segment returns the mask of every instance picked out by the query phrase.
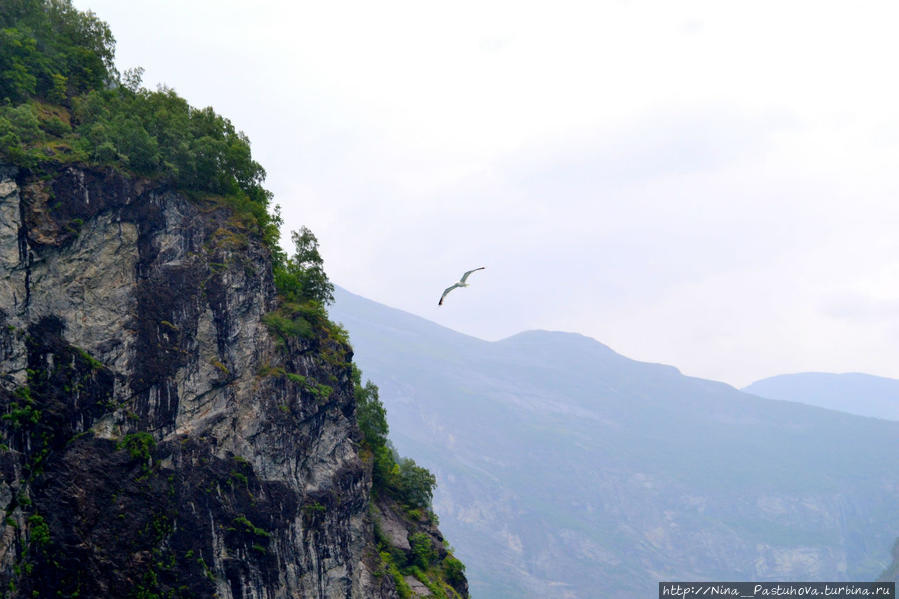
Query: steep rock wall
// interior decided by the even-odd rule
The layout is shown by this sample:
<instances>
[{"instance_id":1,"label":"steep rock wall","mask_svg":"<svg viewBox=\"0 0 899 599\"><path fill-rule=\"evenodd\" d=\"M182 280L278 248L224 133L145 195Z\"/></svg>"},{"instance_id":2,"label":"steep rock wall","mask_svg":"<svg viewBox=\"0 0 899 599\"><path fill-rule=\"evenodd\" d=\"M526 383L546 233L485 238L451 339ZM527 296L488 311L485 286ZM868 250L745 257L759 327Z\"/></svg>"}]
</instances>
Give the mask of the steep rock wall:
<instances>
[{"instance_id":1,"label":"steep rock wall","mask_svg":"<svg viewBox=\"0 0 899 599\"><path fill-rule=\"evenodd\" d=\"M2 435L0 503L6 518L0 542L0 585L10 597L73 596L269 598L282 597L396 597L394 583L380 571L369 507L370 469L359 459L348 346L322 338L278 344L259 320L276 302L268 253L233 212L217 202L188 200L162 184L126 177L115 171L65 167L41 178L0 166L0 431Z\"/></svg>"}]
</instances>

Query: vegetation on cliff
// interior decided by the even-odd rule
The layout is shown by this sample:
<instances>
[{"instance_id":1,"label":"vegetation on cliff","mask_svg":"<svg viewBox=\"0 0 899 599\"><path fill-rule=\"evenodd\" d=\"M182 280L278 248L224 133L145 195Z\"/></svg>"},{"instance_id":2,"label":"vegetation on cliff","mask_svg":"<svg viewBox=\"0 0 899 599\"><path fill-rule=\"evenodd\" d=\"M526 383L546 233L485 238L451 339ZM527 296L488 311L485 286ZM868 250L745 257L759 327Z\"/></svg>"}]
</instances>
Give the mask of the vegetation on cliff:
<instances>
[{"instance_id":1,"label":"vegetation on cliff","mask_svg":"<svg viewBox=\"0 0 899 599\"><path fill-rule=\"evenodd\" d=\"M435 528L432 532L408 532L408 543L397 542L382 533L379 523L388 511L401 529L413 531L436 526L438 520L431 507L436 478L429 470L416 464L413 459L401 457L388 439L389 428L384 407L380 400L377 386L370 381L363 383L361 371L353 364L352 371L357 421L362 437L362 458L371 463L374 499L381 507L373 509L381 568L378 573L391 576L402 598L416 596L406 578L419 582L433 598L448 599L460 597L456 587L462 588L464 584L464 566L440 540ZM292 233L296 252L274 267L275 282L281 302L277 310L266 315L265 320L271 331L287 345L295 338L316 339L340 345L347 341L347 332L327 318L323 307L333 300L333 288L324 271L315 236L303 226L300 233ZM302 378L295 374L281 373L295 382Z\"/></svg>"},{"instance_id":2,"label":"vegetation on cliff","mask_svg":"<svg viewBox=\"0 0 899 599\"><path fill-rule=\"evenodd\" d=\"M0 155L8 162L30 169L40 169L42 165L73 163L112 167L139 175L167 180L182 191L219 196L241 212L251 216L277 261L285 258L277 246L280 218L268 210L271 194L262 185L266 171L252 158L249 139L210 107L198 109L166 87L152 92L142 87L140 67L121 74L114 68L115 41L107 25L92 13L77 11L68 0L9 0L0 7L0 141Z\"/></svg>"},{"instance_id":3,"label":"vegetation on cliff","mask_svg":"<svg viewBox=\"0 0 899 599\"><path fill-rule=\"evenodd\" d=\"M408 548L402 547L386 534L379 523L386 518L385 511L407 531L438 524L436 516L430 509L431 501L436 479L427 469L419 466L410 458L400 458L388 438L388 427L385 410L378 396L378 388L369 381L362 385L360 370L353 366L358 422L363 435L365 454L373 463L374 490L385 495L380 503L381 517L376 517L376 532L383 573L389 574L394 580L401 597L413 597L413 592L406 579L412 577L427 588L431 596L443 599L453 599L460 596L455 589L464 583L464 566L454 555L448 546L435 546L432 535L424 531L408 534Z\"/></svg>"},{"instance_id":4,"label":"vegetation on cliff","mask_svg":"<svg viewBox=\"0 0 899 599\"><path fill-rule=\"evenodd\" d=\"M249 140L226 119L209 108L195 109L171 89L147 90L140 86L141 68L120 75L113 66L115 43L109 28L91 12L83 13L72 7L69 0L7 0L0 11L0 40L5 51L0 55L0 100L5 104L0 119L1 150L21 166L35 166L43 162L81 162L117 166L141 175L169 177L181 188L223 195L239 195L266 207L271 194L261 186L266 171L251 158Z\"/></svg>"}]
</instances>

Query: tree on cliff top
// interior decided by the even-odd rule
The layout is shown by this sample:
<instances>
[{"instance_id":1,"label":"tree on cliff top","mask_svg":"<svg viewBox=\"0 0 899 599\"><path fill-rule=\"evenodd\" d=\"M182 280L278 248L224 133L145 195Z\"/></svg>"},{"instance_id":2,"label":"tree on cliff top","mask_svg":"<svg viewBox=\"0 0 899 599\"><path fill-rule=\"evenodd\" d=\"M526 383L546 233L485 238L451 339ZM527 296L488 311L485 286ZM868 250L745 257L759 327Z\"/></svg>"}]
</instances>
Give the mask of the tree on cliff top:
<instances>
[{"instance_id":1,"label":"tree on cliff top","mask_svg":"<svg viewBox=\"0 0 899 599\"><path fill-rule=\"evenodd\" d=\"M2 0L0 10L0 158L18 166L35 169L45 164L76 163L111 166L146 176L171 180L179 189L233 198L254 216L268 242L274 218L266 210L272 194L262 187L265 170L252 158L249 139L210 107L196 109L170 89L162 88L152 92L140 87L140 69L128 70L121 76L114 67L115 41L107 25L91 12L82 12L73 7L70 0Z\"/></svg>"},{"instance_id":2,"label":"tree on cliff top","mask_svg":"<svg viewBox=\"0 0 899 599\"><path fill-rule=\"evenodd\" d=\"M114 64L115 41L107 25L91 12L81 12L74 8L69 0L4 0L0 7L0 81L0 99L18 102L35 97L58 103L69 97L100 88L116 76Z\"/></svg>"},{"instance_id":3,"label":"tree on cliff top","mask_svg":"<svg viewBox=\"0 0 899 599\"><path fill-rule=\"evenodd\" d=\"M323 268L323 262L318 249L318 242L316 236L304 225L299 232L293 231L292 236L295 252L291 257L284 259L280 265L276 265L274 273L276 286L281 296L288 302L301 303L311 301L326 305L334 301L334 286L329 280Z\"/></svg>"}]
</instances>

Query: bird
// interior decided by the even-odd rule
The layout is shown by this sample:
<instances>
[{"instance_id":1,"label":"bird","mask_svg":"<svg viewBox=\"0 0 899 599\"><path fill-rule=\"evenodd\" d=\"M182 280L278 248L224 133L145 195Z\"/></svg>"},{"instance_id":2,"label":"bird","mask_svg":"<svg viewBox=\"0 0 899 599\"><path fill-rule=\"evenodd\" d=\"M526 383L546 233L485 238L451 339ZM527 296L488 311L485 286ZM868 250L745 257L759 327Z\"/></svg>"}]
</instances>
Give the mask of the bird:
<instances>
[{"instance_id":1,"label":"bird","mask_svg":"<svg viewBox=\"0 0 899 599\"><path fill-rule=\"evenodd\" d=\"M464 273L459 281L453 285L444 290L443 294L442 294L438 303L438 307L442 305L445 297L453 290L459 287L466 287L470 285L466 282L468 277L475 271L485 269L485 267L480 267L475 269L468 271Z\"/></svg>"}]
</instances>

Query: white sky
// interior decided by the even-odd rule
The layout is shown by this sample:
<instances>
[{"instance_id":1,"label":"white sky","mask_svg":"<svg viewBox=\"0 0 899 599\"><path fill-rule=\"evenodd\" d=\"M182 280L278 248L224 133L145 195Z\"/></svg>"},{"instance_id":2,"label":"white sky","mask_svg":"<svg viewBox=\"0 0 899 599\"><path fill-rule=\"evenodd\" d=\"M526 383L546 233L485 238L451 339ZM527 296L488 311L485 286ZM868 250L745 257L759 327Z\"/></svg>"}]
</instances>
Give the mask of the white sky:
<instances>
[{"instance_id":1,"label":"white sky","mask_svg":"<svg viewBox=\"0 0 899 599\"><path fill-rule=\"evenodd\" d=\"M899 378L899 81L896 76L898 3L761 1L599 2L396 1L74 0L109 23L116 37L119 68L145 67L144 85L168 84L195 106L211 105L247 134L286 218L286 232L306 224L317 235L331 280L351 291L491 341L533 327L587 334L632 358L674 364L687 374L743 385L765 376L796 371L859 371ZM464 270L487 265L438 309L437 298Z\"/></svg>"}]
</instances>

